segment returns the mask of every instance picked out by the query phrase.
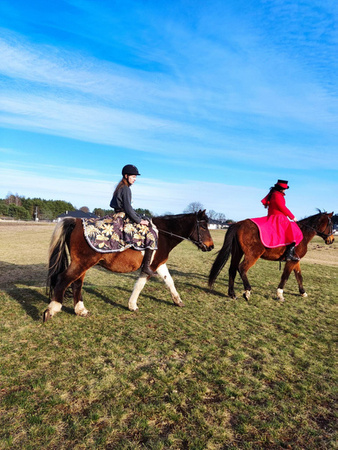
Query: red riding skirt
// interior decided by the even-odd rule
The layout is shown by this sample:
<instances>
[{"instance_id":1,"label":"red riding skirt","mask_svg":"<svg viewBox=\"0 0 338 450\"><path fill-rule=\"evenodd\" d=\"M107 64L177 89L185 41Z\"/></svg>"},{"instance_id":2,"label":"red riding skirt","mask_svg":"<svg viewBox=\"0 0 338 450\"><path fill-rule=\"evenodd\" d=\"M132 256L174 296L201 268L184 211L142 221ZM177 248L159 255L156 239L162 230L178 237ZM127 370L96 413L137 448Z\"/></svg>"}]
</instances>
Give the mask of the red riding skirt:
<instances>
[{"instance_id":1,"label":"red riding skirt","mask_svg":"<svg viewBox=\"0 0 338 450\"><path fill-rule=\"evenodd\" d=\"M274 248L295 243L297 246L303 238L303 234L299 227L295 222L291 222L285 215L279 214L277 215L273 215L250 219L252 221L256 224L259 230L261 240L264 246L268 248Z\"/></svg>"}]
</instances>

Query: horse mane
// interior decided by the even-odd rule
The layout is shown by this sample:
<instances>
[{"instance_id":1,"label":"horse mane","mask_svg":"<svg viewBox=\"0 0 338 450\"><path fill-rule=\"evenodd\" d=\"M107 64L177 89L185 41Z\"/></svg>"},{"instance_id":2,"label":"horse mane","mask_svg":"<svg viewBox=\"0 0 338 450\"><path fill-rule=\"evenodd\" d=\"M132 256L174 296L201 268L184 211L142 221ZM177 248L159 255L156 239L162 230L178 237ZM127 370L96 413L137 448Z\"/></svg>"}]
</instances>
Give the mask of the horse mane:
<instances>
[{"instance_id":1,"label":"horse mane","mask_svg":"<svg viewBox=\"0 0 338 450\"><path fill-rule=\"evenodd\" d=\"M187 214L179 214L173 215L167 214L169 215L157 216L155 217L159 219L169 220L176 219L174 220L179 220L187 216Z\"/></svg>"},{"instance_id":2,"label":"horse mane","mask_svg":"<svg viewBox=\"0 0 338 450\"><path fill-rule=\"evenodd\" d=\"M188 216L195 216L199 218L202 218L208 222L209 220L206 214L205 215L205 211L197 211L199 212L187 213L173 215L169 215L157 216L155 217L159 219L170 220L180 220L185 218Z\"/></svg>"},{"instance_id":3,"label":"horse mane","mask_svg":"<svg viewBox=\"0 0 338 450\"><path fill-rule=\"evenodd\" d=\"M300 220L298 222L299 226L303 225L312 226L312 227L316 225L319 219L323 214L327 214L327 212L326 211L322 211L318 208L316 208L318 212L317 214L316 214Z\"/></svg>"}]
</instances>

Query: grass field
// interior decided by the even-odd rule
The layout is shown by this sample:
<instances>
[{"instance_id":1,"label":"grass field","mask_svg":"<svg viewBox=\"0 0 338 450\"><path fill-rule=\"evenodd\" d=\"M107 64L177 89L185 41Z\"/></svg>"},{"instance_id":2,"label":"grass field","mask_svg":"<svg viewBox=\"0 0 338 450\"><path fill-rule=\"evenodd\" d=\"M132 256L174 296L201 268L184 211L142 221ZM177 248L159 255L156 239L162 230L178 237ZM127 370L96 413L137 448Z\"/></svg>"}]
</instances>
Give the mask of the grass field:
<instances>
[{"instance_id":1,"label":"grass field","mask_svg":"<svg viewBox=\"0 0 338 450\"><path fill-rule=\"evenodd\" d=\"M336 397L337 374L336 341L338 244L326 246L320 238L315 238L301 266L308 298L299 297L296 280L291 275L284 292L286 301L282 304L274 299L281 273L277 263L260 261L248 272L253 289L250 303L243 299L231 300L227 297L227 266L219 277L212 292L207 287L208 274L224 236L223 230L212 231L216 250L207 254L200 252L190 243L181 243L171 254L168 265L185 307L176 308L160 279L151 280L145 287L138 301L139 313L133 313L126 309L136 274L116 275L95 267L88 271L84 286L84 301L92 316L85 319L74 315L72 302L67 300L62 311L46 324L42 324L42 314L48 303L45 288L47 253L53 225L35 224L8 224L0 222L0 322L1 344L0 389L0 449L7 449L237 449L281 449L338 449ZM237 280L236 291L241 295L243 285Z\"/></svg>"}]
</instances>

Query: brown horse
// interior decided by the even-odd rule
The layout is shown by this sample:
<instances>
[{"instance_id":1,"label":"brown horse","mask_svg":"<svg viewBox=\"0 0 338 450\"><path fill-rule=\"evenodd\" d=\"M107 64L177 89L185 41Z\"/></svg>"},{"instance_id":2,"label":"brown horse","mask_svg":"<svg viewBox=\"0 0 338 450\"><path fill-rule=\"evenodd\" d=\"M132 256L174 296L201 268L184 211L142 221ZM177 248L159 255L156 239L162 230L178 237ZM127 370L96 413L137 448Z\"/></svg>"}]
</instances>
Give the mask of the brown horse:
<instances>
[{"instance_id":1,"label":"brown horse","mask_svg":"<svg viewBox=\"0 0 338 450\"><path fill-rule=\"evenodd\" d=\"M85 238L81 219L67 218L57 224L52 237L49 252L49 265L47 287L51 301L43 316L45 322L61 310L64 296L67 288L71 286L73 296L75 313L80 316L88 316L88 311L84 306L81 293L83 283L86 272L89 268L97 264L113 272L124 273L135 271L141 267L144 252L128 249L122 252L108 253L100 253L91 248ZM197 213L164 216L153 218L153 222L159 231L158 248L155 252L151 267L155 271L160 275L169 289L174 303L178 306L183 306L183 302L177 292L171 276L165 263L171 250L184 240L192 241L201 251L209 251L213 249L213 241L208 229L208 219L204 210ZM137 300L140 293L149 277L142 273L136 282L129 301L129 309L133 311L137 310Z\"/></svg>"},{"instance_id":2,"label":"brown horse","mask_svg":"<svg viewBox=\"0 0 338 450\"><path fill-rule=\"evenodd\" d=\"M276 248L268 248L264 247L260 239L258 227L249 219L245 219L230 226L226 234L223 245L214 262L209 275L209 287L212 287L217 277L229 258L230 254L232 255L229 271L229 276L228 295L232 298L236 298L234 287L234 281L238 270L244 285L245 291L243 295L246 300L249 300L251 292L251 286L247 277L247 271L256 263L259 258L272 261L282 261L286 248L285 246ZM299 221L298 224L303 233L303 239L296 248L297 255L302 258L306 255L308 244L316 234L323 238L326 244L330 244L334 241L333 234L333 227L331 219L333 213L319 212L319 213ZM284 301L283 293L283 289L290 275L293 269L299 287L299 291L302 297L307 297L303 284L302 276L299 261L287 261L277 290L277 297L280 301ZM241 263L241 260L244 254L244 258Z\"/></svg>"}]
</instances>

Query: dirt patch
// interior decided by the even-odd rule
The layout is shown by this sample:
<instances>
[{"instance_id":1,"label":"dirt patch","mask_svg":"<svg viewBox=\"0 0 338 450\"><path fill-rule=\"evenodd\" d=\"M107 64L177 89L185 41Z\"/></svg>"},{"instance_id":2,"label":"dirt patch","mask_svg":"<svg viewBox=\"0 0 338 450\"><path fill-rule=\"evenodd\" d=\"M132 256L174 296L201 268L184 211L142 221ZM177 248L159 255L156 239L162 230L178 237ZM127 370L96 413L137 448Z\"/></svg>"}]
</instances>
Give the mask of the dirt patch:
<instances>
[{"instance_id":1,"label":"dirt patch","mask_svg":"<svg viewBox=\"0 0 338 450\"><path fill-rule=\"evenodd\" d=\"M335 266L338 266L338 238L336 237L334 243L330 245L326 245L321 238L315 238L309 243L308 247L308 251L302 261L315 264Z\"/></svg>"}]
</instances>

